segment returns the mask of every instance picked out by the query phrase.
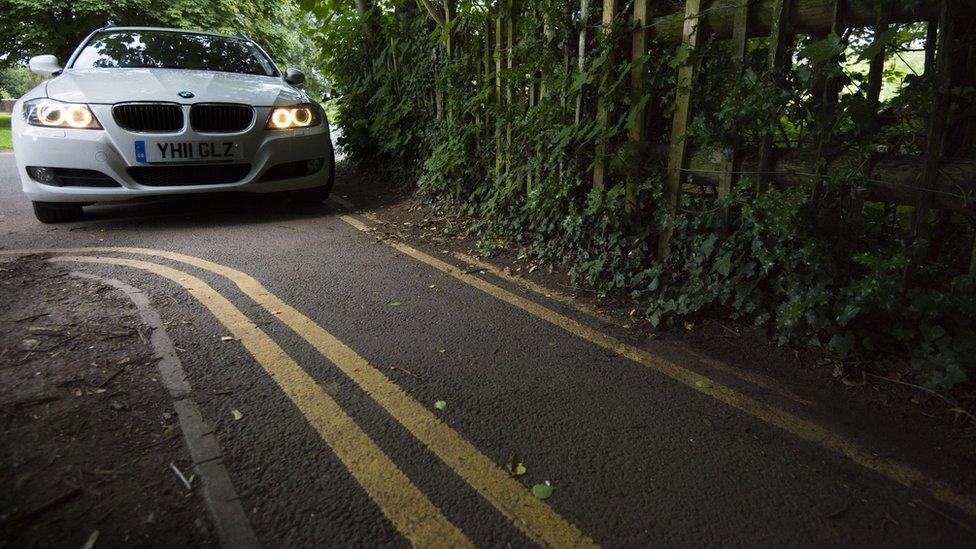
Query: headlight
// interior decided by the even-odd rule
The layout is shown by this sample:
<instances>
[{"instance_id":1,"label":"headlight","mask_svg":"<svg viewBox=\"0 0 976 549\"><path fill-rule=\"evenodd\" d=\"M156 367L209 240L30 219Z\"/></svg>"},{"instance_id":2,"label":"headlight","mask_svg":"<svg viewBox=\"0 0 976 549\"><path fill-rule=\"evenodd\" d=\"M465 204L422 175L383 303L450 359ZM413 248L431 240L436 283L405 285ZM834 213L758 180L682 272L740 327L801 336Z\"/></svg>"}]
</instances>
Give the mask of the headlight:
<instances>
[{"instance_id":1,"label":"headlight","mask_svg":"<svg viewBox=\"0 0 976 549\"><path fill-rule=\"evenodd\" d=\"M310 103L291 106L283 107L275 107L272 112L268 122L267 128L278 130L302 128L320 125L322 119L318 106Z\"/></svg>"},{"instance_id":2,"label":"headlight","mask_svg":"<svg viewBox=\"0 0 976 549\"><path fill-rule=\"evenodd\" d=\"M45 98L26 102L24 107L27 122L31 125L45 127L80 129L103 129L87 105L82 104L65 103Z\"/></svg>"}]
</instances>

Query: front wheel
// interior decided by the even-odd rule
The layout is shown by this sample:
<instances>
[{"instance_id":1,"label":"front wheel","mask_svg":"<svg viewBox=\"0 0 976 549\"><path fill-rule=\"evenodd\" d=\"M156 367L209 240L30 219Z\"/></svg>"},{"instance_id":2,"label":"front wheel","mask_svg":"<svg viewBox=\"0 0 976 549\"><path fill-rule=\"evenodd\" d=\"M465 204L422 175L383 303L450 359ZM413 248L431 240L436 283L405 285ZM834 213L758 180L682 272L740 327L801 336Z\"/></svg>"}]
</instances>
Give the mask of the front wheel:
<instances>
[{"instance_id":1,"label":"front wheel","mask_svg":"<svg viewBox=\"0 0 976 549\"><path fill-rule=\"evenodd\" d=\"M83 219L83 207L81 204L65 203L32 202L35 217L41 222L47 224L68 222Z\"/></svg>"}]
</instances>

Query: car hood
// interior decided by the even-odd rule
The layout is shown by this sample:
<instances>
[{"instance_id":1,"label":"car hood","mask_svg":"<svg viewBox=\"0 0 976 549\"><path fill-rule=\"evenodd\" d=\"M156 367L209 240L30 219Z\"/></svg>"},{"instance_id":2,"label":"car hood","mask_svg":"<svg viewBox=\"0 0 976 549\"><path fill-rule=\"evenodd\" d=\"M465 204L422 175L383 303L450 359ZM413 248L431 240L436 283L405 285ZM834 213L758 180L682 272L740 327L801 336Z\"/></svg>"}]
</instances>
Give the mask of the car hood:
<instances>
[{"instance_id":1,"label":"car hood","mask_svg":"<svg viewBox=\"0 0 976 549\"><path fill-rule=\"evenodd\" d=\"M277 104L289 104L307 100L303 93L284 82L280 78L245 74L191 70L138 68L134 69L70 69L47 83L47 97L67 102L102 104L136 101L162 101L184 103L218 102L247 104L254 106L271 106ZM184 91L192 92L193 98L182 98L178 94Z\"/></svg>"}]
</instances>

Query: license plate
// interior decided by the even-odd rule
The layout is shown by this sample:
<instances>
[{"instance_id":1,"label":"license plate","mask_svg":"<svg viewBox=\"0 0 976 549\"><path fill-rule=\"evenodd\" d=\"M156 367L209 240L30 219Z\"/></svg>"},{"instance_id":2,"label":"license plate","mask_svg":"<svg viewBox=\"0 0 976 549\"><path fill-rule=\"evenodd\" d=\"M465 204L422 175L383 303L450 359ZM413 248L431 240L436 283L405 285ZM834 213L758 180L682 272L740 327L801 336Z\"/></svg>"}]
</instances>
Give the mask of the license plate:
<instances>
[{"instance_id":1,"label":"license plate","mask_svg":"<svg viewBox=\"0 0 976 549\"><path fill-rule=\"evenodd\" d=\"M136 160L141 163L191 162L198 161L228 161L243 159L243 151L238 143L231 141L166 142L146 141L135 141Z\"/></svg>"}]
</instances>

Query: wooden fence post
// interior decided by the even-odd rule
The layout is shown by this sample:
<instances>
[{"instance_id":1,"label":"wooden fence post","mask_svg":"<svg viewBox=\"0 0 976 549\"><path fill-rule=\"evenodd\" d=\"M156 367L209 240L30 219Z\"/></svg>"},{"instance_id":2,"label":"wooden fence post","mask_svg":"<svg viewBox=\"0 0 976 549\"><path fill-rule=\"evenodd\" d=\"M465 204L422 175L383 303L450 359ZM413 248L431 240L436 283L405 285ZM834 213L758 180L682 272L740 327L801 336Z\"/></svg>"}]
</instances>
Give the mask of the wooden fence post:
<instances>
[{"instance_id":1,"label":"wooden fence post","mask_svg":"<svg viewBox=\"0 0 976 549\"><path fill-rule=\"evenodd\" d=\"M745 2L736 8L731 46L732 50L732 60L735 65L735 74L740 77L743 70L745 54L748 41L749 15L749 2ZM738 178L736 173L739 166L739 143L732 143L727 151L722 175L717 190L717 198L720 203L728 197L735 182ZM729 210L727 206L721 206L720 212L721 230L724 234L729 228Z\"/></svg>"},{"instance_id":2,"label":"wooden fence post","mask_svg":"<svg viewBox=\"0 0 976 549\"><path fill-rule=\"evenodd\" d=\"M822 168L826 162L827 147L829 143L833 123L836 119L836 107L839 99L840 89L836 77L824 76L821 85L820 109L817 115L818 134L817 139L817 155L818 175L822 175L826 171ZM845 28L843 23L842 4L841 0L833 0L832 9L832 18L830 34L842 39ZM826 69L829 62L839 66L841 59L837 56L821 65L818 72L829 73ZM884 59L882 54L882 65ZM818 188L822 186L818 184Z\"/></svg>"},{"instance_id":3,"label":"wooden fence post","mask_svg":"<svg viewBox=\"0 0 976 549\"><path fill-rule=\"evenodd\" d=\"M601 69L601 73L597 111L597 124L601 133L597 141L593 177L593 187L600 189L604 188L606 184L607 158L607 140L604 135L609 125L609 106L604 98L610 79L610 74L616 64L613 45L610 45L611 50L608 54L608 58ZM612 25L617 12L618 0L603 0L602 29L605 38L612 34Z\"/></svg>"},{"instance_id":4,"label":"wooden fence post","mask_svg":"<svg viewBox=\"0 0 976 549\"><path fill-rule=\"evenodd\" d=\"M506 20L506 66L510 75L514 74L515 59L516 21L520 14L520 0L507 0L508 4L508 16ZM506 127L505 164L506 174L510 173L512 164L511 160L513 139L513 127L510 120ZM511 76L506 83L506 103L510 110L515 103L515 97Z\"/></svg>"},{"instance_id":5,"label":"wooden fence post","mask_svg":"<svg viewBox=\"0 0 976 549\"><path fill-rule=\"evenodd\" d=\"M772 77L779 82L779 74L787 59L787 40L792 36L789 32L789 25L792 0L774 0L772 5L770 42L769 49L769 69ZM767 135L763 136L760 144L757 183L757 191L762 192L769 182L772 163L774 142L773 137L778 120L778 113L770 113L770 117Z\"/></svg>"},{"instance_id":6,"label":"wooden fence post","mask_svg":"<svg viewBox=\"0 0 976 549\"><path fill-rule=\"evenodd\" d=\"M634 30L632 39L630 97L631 111L630 115L631 121L628 133L630 141L635 145L640 145L645 140L645 105L639 105L644 91L644 71L643 58L647 51L647 39L648 33L646 27L649 15L648 0L634 0L633 17L636 26ZM637 178L631 177L627 179L626 196L626 206L628 214L632 216L636 211L638 206L637 187ZM638 164L635 168L639 170L640 159L631 159Z\"/></svg>"},{"instance_id":7,"label":"wooden fence post","mask_svg":"<svg viewBox=\"0 0 976 549\"><path fill-rule=\"evenodd\" d=\"M504 104L502 68L503 70L502 58L504 45L503 30L505 7L504 2L499 2L498 13L495 23L494 60L495 62L495 102L500 115ZM495 128L495 138L496 160L495 165L496 179L499 178L502 172L504 160L503 155L503 142L500 122L496 117Z\"/></svg>"},{"instance_id":8,"label":"wooden fence post","mask_svg":"<svg viewBox=\"0 0 976 549\"><path fill-rule=\"evenodd\" d=\"M589 10L589 4L590 0L580 0L580 25L578 49L578 69L581 73L585 68L585 53L587 37ZM581 123L583 91L581 88L576 98L575 115L574 121L577 126Z\"/></svg>"},{"instance_id":9,"label":"wooden fence post","mask_svg":"<svg viewBox=\"0 0 976 549\"><path fill-rule=\"evenodd\" d=\"M660 261L665 262L670 254L670 243L673 235L675 219L678 213L681 186L684 179L683 169L687 154L687 126L690 119L693 88L697 79L698 58L697 46L699 42L698 24L701 0L686 0L686 7L683 34L683 44L691 50L686 63L679 68L677 81L675 110L670 140L670 149L666 176L665 205L668 210L668 215L658 242L658 254Z\"/></svg>"},{"instance_id":10,"label":"wooden fence post","mask_svg":"<svg viewBox=\"0 0 976 549\"><path fill-rule=\"evenodd\" d=\"M943 4L940 15L937 51L935 61L936 80L931 111L928 123L928 140L922 175L922 187L934 191L938 185L938 172L943 153L945 132L948 120L948 111L951 100L951 81L949 72L951 65L951 50L954 44L954 1L946 0ZM929 224L927 219L931 206L931 192L925 192L917 204L914 221L915 237L927 236Z\"/></svg>"}]
</instances>

